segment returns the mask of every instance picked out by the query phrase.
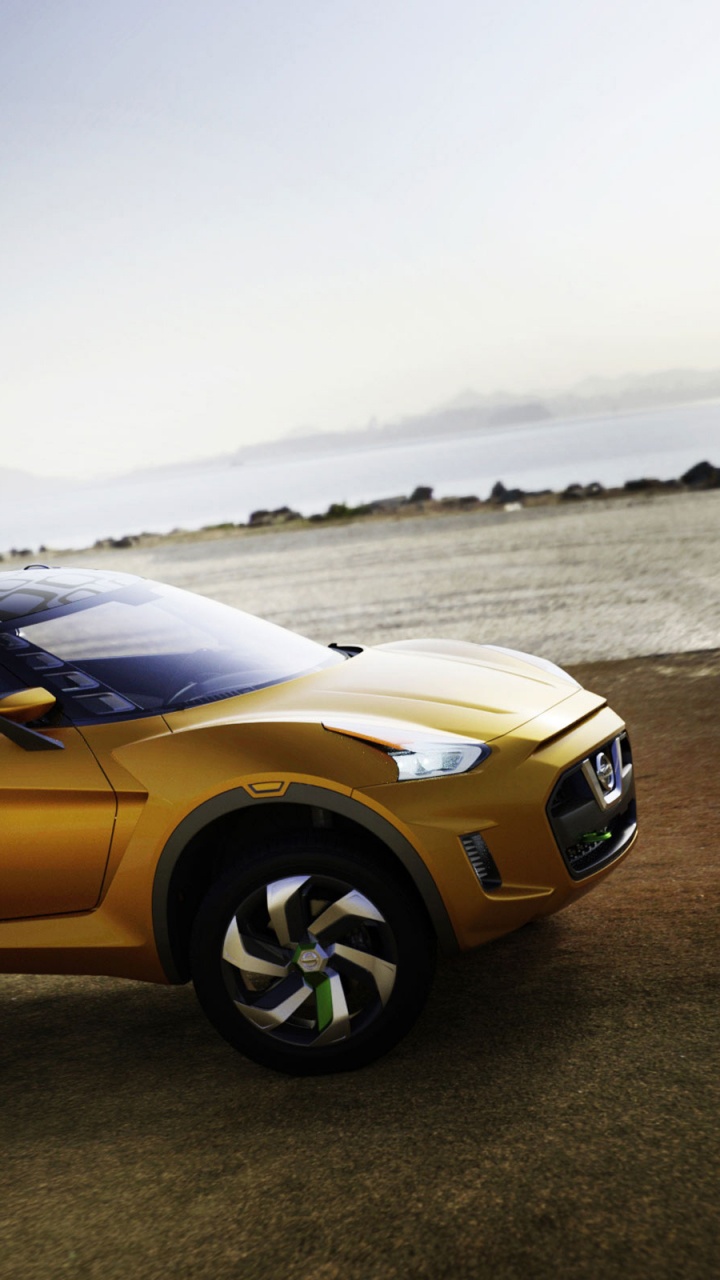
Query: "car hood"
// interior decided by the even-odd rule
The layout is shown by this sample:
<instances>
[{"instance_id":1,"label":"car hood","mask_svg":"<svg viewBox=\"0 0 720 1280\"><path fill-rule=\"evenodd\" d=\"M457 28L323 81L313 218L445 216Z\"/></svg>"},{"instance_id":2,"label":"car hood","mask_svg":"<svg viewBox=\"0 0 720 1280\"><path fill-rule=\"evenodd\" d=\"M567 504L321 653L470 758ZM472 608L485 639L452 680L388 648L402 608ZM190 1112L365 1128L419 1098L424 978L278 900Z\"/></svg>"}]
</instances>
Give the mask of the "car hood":
<instances>
[{"instance_id":1,"label":"car hood","mask_svg":"<svg viewBox=\"0 0 720 1280\"><path fill-rule=\"evenodd\" d=\"M259 691L165 716L173 731L203 723L291 720L322 723L326 728L351 729L354 717L370 737L369 721L387 721L490 741L508 733L573 697L579 705L557 721L568 723L604 704L604 699L586 694L579 700L580 685L557 668L538 666L529 656L498 648L456 641L416 640L399 642L363 649L341 664Z\"/></svg>"}]
</instances>

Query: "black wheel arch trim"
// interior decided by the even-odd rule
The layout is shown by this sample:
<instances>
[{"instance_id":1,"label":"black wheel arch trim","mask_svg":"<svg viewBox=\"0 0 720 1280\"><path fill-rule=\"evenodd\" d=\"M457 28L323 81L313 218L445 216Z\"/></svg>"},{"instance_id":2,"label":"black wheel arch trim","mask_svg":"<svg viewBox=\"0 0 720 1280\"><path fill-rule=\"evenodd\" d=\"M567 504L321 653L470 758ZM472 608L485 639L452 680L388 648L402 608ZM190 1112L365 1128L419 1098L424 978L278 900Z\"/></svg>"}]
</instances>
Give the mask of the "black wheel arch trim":
<instances>
[{"instance_id":1,"label":"black wheel arch trim","mask_svg":"<svg viewBox=\"0 0 720 1280\"><path fill-rule=\"evenodd\" d=\"M459 952L457 939L444 903L430 871L411 843L386 819L352 796L304 783L291 783L284 794L270 796L262 799L250 796L244 788L234 788L204 802L184 818L166 842L157 864L152 889L152 914L155 944L165 973L170 983L183 983L186 979L178 968L171 943L168 913L169 890L176 865L190 841L211 822L230 813L252 806L289 803L311 807L319 807L347 818L366 829L390 849L410 876L425 906L442 950L451 954Z\"/></svg>"}]
</instances>

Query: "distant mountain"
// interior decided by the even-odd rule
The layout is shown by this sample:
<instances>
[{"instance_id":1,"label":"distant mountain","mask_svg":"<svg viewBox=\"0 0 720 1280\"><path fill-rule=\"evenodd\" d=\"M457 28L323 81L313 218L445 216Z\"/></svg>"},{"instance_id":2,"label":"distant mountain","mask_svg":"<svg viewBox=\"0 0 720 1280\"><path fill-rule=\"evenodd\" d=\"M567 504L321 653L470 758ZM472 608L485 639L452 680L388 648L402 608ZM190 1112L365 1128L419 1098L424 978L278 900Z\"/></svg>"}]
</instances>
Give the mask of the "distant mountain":
<instances>
[{"instance_id":1,"label":"distant mountain","mask_svg":"<svg viewBox=\"0 0 720 1280\"><path fill-rule=\"evenodd\" d=\"M672 400L716 398L720 392L720 370L709 370L673 369L645 375L632 374L612 378L602 377L586 378L570 389L569 394L586 398L598 396L629 397L635 398L642 395L659 396Z\"/></svg>"},{"instance_id":2,"label":"distant mountain","mask_svg":"<svg viewBox=\"0 0 720 1280\"><path fill-rule=\"evenodd\" d=\"M720 398L720 370L701 371L679 369L646 375L633 374L612 378L587 378L567 389L520 395L501 391L488 395L480 395L467 388L447 402L423 414L409 416L389 423L340 432L321 432L293 433L281 439L241 448L232 457L234 461L249 462L264 460L282 451L285 456L321 455L479 432L504 426L535 423L556 419L621 412Z\"/></svg>"},{"instance_id":3,"label":"distant mountain","mask_svg":"<svg viewBox=\"0 0 720 1280\"><path fill-rule=\"evenodd\" d=\"M453 411L457 409L484 409L536 400L553 409L553 416L567 416L567 412L576 412L577 405L600 404L609 408L631 408L654 405L661 402L669 404L720 397L720 370L673 369L645 375L631 374L613 377L588 377L568 388L545 390L521 395L501 391L488 395L480 395L467 388L432 412Z\"/></svg>"},{"instance_id":4,"label":"distant mountain","mask_svg":"<svg viewBox=\"0 0 720 1280\"><path fill-rule=\"evenodd\" d=\"M338 432L313 433L303 436L288 436L281 439L241 448L233 457L236 461L248 462L259 461L282 451L285 456L319 455L354 450L370 449L417 440L435 439L444 435L474 434L479 430L515 423L541 422L554 415L540 402L519 400L506 403L488 402L486 407L476 407L449 409L411 416L381 426Z\"/></svg>"},{"instance_id":5,"label":"distant mountain","mask_svg":"<svg viewBox=\"0 0 720 1280\"><path fill-rule=\"evenodd\" d=\"M547 395L544 399L554 417L563 417L598 412L631 410L720 398L720 370L701 371L682 369L675 369L647 375L629 375L613 378L587 378L565 392Z\"/></svg>"},{"instance_id":6,"label":"distant mountain","mask_svg":"<svg viewBox=\"0 0 720 1280\"><path fill-rule=\"evenodd\" d=\"M523 424L537 424L558 419L625 412L720 398L720 370L673 369L647 375L631 374L612 378L588 377L568 388L521 394L498 391L485 396L466 388L447 402L424 413L411 415L383 424L374 419L365 427L344 431L315 431L310 428L297 428L282 438L243 447L229 453L135 469L113 478L118 483L143 479L149 484L171 476L189 472L196 474L206 468L242 466L277 458L320 456L467 435ZM0 497L12 493L29 499L56 487L58 479L0 466ZM75 489L93 481L73 482L66 478L62 483Z\"/></svg>"}]
</instances>

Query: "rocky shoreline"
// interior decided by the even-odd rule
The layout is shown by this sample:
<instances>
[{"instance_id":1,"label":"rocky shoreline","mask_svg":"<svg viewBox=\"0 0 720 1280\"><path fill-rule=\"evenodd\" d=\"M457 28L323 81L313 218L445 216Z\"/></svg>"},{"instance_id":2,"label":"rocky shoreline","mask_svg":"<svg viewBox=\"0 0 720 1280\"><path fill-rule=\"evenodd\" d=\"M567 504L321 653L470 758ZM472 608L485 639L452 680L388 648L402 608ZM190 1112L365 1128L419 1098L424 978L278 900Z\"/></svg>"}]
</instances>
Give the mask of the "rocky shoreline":
<instances>
[{"instance_id":1,"label":"rocky shoreline","mask_svg":"<svg viewBox=\"0 0 720 1280\"><path fill-rule=\"evenodd\" d=\"M720 468L707 461L702 461L691 468L678 479L663 480L648 478L629 480L623 486L606 488L598 482L569 484L564 490L527 491L519 488L507 488L502 481L497 481L486 499L471 495L436 498L432 486L417 486L411 494L379 499L355 506L332 502L325 512L306 516L285 505L273 510L261 509L252 512L247 522L225 522L190 531L179 527L168 533L145 532L97 539L90 550L122 550L176 540L208 538L281 528L299 528L376 518L385 518L475 511L510 512L536 507L547 507L632 497L650 498L662 494L694 493L720 488ZM42 545L36 551L31 548L12 548L6 556L0 554L0 560L26 559L30 556L78 551L70 548L52 548Z\"/></svg>"},{"instance_id":2,"label":"rocky shoreline","mask_svg":"<svg viewBox=\"0 0 720 1280\"><path fill-rule=\"evenodd\" d=\"M675 493L720 488L720 469L703 460L679 478L665 481L649 478L628 481L621 487L607 488L596 481L586 485L572 484L560 491L552 490L525 491L519 488L508 489L501 480L495 483L488 498L484 500L475 495L435 498L432 487L418 486L409 497L402 495L352 507L344 503L332 503L324 513L306 517L286 506L273 510L260 510L253 512L247 526L221 526L254 528L288 524L297 521L314 524L336 520L355 519L381 515L396 515L411 511L415 513L484 509L495 510L620 497L636 494Z\"/></svg>"}]
</instances>

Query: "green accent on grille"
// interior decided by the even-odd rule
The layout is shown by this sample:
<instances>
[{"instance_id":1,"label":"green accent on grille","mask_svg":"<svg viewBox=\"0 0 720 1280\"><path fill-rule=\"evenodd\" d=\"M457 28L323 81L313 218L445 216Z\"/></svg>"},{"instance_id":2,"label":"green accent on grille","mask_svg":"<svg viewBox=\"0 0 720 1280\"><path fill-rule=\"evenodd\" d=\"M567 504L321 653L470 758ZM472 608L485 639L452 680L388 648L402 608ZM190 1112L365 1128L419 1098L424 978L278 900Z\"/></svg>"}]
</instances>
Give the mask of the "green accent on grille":
<instances>
[{"instance_id":1,"label":"green accent on grille","mask_svg":"<svg viewBox=\"0 0 720 1280\"><path fill-rule=\"evenodd\" d=\"M590 843L611 840L612 838L612 833L606 830L599 832L591 832L583 834L580 838L583 842Z\"/></svg>"}]
</instances>

